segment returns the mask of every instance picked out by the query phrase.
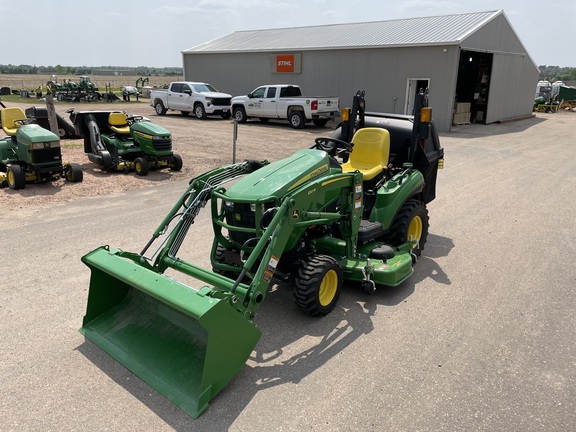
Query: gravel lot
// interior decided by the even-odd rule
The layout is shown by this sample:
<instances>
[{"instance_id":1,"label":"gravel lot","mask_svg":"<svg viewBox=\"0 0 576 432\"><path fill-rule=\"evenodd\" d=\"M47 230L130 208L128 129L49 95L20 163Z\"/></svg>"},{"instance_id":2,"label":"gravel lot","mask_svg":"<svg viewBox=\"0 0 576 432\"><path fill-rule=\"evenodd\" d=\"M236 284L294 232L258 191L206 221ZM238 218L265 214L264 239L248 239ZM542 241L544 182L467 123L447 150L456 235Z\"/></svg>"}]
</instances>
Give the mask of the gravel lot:
<instances>
[{"instance_id":1,"label":"gravel lot","mask_svg":"<svg viewBox=\"0 0 576 432\"><path fill-rule=\"evenodd\" d=\"M185 168L181 173L153 172L144 179L131 174L102 173L85 159L79 143L65 143L64 157L84 164L85 183L32 185L22 191L0 190L0 234L3 246L3 281L0 285L0 431L327 431L572 431L576 422L576 293L575 238L574 145L576 113L540 114L529 120L505 124L463 126L440 137L446 152L445 169L438 175L438 198L429 205L431 226L426 247L411 278L396 288L380 288L369 297L347 282L335 311L320 319L304 316L294 304L290 286L273 285L254 321L264 334L242 372L212 401L207 411L194 421L78 333L85 312L90 273L79 257L102 244L138 252L179 195L187 179L204 170L231 161L232 122L219 119L200 121L174 114L158 118L145 103L113 106L146 116L173 131L175 148L184 158ZM287 125L254 123L239 126L238 159L263 157L274 160L311 144L315 136L330 133L330 127L294 131ZM189 249L194 264L206 264L212 233L208 216L197 220Z\"/></svg>"},{"instance_id":2,"label":"gravel lot","mask_svg":"<svg viewBox=\"0 0 576 432\"><path fill-rule=\"evenodd\" d=\"M218 116L213 116L203 121L191 117L185 117L175 111L170 111L164 116L157 116L145 98L139 102L100 104L56 102L56 111L67 120L66 109L73 108L80 110L99 110L114 109L144 116L173 132L173 150L182 156L184 165L181 172L173 172L166 170L152 171L145 177L140 177L133 173L104 172L88 160L83 151L83 140L62 140L62 152L64 161L80 163L84 172L83 183L68 183L63 180L42 184L29 184L22 190L0 189L0 206L5 209L13 210L31 206L49 206L59 202L64 202L92 196L104 195L152 186L161 183L190 179L199 174L215 167L231 163L233 155L233 120L224 120ZM263 124L256 120L252 120L247 123L239 125L237 142L236 161L247 159L266 159L272 161L288 156L297 149L311 147L316 136L329 135L335 124L331 123L324 127L316 127L311 124L302 130L294 130L285 122L271 122ZM10 103L6 106L20 106L24 109L34 105L43 106L43 102L34 100L29 103Z\"/></svg>"}]
</instances>

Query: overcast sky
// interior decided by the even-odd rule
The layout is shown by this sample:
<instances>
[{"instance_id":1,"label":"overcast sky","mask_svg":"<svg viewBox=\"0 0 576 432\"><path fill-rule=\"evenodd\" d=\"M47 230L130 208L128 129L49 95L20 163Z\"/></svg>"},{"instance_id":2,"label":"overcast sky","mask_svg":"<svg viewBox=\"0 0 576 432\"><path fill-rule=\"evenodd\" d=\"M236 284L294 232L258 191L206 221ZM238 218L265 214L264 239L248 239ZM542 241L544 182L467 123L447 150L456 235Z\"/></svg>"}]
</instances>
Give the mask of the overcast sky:
<instances>
[{"instance_id":1,"label":"overcast sky","mask_svg":"<svg viewBox=\"0 0 576 432\"><path fill-rule=\"evenodd\" d=\"M572 0L559 1L523 0L476 1L462 0L240 0L140 0L136 1L114 0L28 0L24 9L21 1L0 0L0 21L2 25L2 48L0 52L0 64L48 66L146 66L160 67L182 66L181 51L236 31L385 20L503 9L527 51L537 65L576 66L576 2Z\"/></svg>"}]
</instances>

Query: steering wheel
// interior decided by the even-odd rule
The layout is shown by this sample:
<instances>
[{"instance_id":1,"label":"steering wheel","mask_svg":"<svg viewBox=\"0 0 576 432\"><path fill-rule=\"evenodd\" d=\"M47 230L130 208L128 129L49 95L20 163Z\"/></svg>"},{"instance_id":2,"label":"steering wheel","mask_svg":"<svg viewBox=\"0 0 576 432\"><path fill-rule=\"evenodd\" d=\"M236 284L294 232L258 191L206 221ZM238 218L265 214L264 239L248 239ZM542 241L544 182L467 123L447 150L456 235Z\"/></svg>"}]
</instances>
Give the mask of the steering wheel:
<instances>
[{"instance_id":1,"label":"steering wheel","mask_svg":"<svg viewBox=\"0 0 576 432\"><path fill-rule=\"evenodd\" d=\"M143 116L139 115L132 115L127 117L127 123L130 125L136 122L142 121L143 120Z\"/></svg>"},{"instance_id":2,"label":"steering wheel","mask_svg":"<svg viewBox=\"0 0 576 432\"><path fill-rule=\"evenodd\" d=\"M315 144L313 148L325 151L330 154L337 153L335 154L347 153L351 152L353 147L353 143L348 142L338 139L330 137L317 137L315 140Z\"/></svg>"}]
</instances>

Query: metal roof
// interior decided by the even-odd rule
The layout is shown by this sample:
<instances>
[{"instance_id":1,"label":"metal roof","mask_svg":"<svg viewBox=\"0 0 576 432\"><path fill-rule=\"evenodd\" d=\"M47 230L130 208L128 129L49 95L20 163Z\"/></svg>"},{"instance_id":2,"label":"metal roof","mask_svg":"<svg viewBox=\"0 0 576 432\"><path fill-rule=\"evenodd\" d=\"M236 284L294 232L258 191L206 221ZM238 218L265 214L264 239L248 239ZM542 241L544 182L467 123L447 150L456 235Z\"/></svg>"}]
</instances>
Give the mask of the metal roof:
<instances>
[{"instance_id":1,"label":"metal roof","mask_svg":"<svg viewBox=\"0 0 576 432\"><path fill-rule=\"evenodd\" d=\"M480 12L371 22L339 24L260 30L237 31L183 51L183 53L264 51L288 50L339 49L435 45L452 45L457 44L503 12L502 10Z\"/></svg>"}]
</instances>

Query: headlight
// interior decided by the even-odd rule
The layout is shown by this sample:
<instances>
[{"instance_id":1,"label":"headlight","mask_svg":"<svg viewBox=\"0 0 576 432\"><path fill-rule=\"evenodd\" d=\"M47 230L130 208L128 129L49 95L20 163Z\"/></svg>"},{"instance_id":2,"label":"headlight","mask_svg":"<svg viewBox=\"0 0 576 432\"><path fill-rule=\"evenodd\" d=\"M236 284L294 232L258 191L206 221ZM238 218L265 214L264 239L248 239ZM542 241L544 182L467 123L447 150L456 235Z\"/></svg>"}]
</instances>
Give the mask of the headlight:
<instances>
[{"instance_id":1,"label":"headlight","mask_svg":"<svg viewBox=\"0 0 576 432\"><path fill-rule=\"evenodd\" d=\"M213 98L211 97L205 97L205 100L209 102L212 102L213 100Z\"/></svg>"},{"instance_id":2,"label":"headlight","mask_svg":"<svg viewBox=\"0 0 576 432\"><path fill-rule=\"evenodd\" d=\"M257 204L253 203L251 204L250 205L250 209L254 214L256 211L256 205ZM264 204L261 204L261 213L265 213L263 212L265 211Z\"/></svg>"},{"instance_id":3,"label":"headlight","mask_svg":"<svg viewBox=\"0 0 576 432\"><path fill-rule=\"evenodd\" d=\"M152 136L152 140L163 140L170 139L170 135L168 136Z\"/></svg>"},{"instance_id":4,"label":"headlight","mask_svg":"<svg viewBox=\"0 0 576 432\"><path fill-rule=\"evenodd\" d=\"M43 149L56 148L60 147L60 145L59 141L55 141L53 142L47 142L31 143L31 146L32 150L39 150Z\"/></svg>"},{"instance_id":5,"label":"headlight","mask_svg":"<svg viewBox=\"0 0 576 432\"><path fill-rule=\"evenodd\" d=\"M229 201L224 201L224 205L226 208L233 209L234 207L234 203Z\"/></svg>"}]
</instances>

